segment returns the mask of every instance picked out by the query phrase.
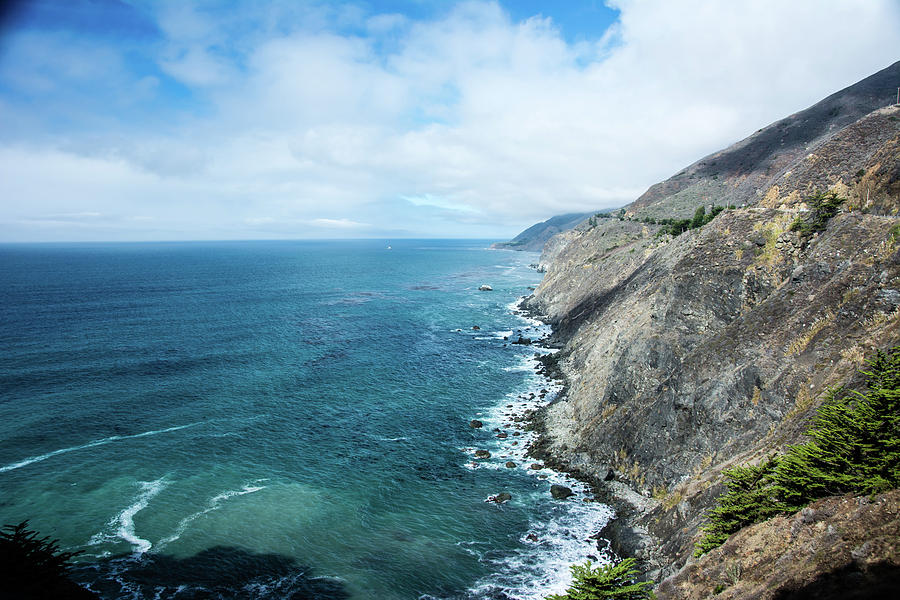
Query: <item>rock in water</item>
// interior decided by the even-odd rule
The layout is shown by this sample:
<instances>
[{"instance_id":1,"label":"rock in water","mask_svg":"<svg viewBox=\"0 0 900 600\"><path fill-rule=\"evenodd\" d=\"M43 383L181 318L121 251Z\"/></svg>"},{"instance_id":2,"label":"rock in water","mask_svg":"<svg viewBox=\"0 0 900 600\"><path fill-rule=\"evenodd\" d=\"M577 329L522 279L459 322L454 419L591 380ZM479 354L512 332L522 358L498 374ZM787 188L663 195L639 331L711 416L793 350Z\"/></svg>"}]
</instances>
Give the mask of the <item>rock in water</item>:
<instances>
[{"instance_id":1,"label":"rock in water","mask_svg":"<svg viewBox=\"0 0 900 600\"><path fill-rule=\"evenodd\" d=\"M485 284L478 287L479 291L493 291L493 288L489 285Z\"/></svg>"},{"instance_id":2,"label":"rock in water","mask_svg":"<svg viewBox=\"0 0 900 600\"><path fill-rule=\"evenodd\" d=\"M569 488L561 485L553 484L550 489L550 493L554 499L566 499L575 493Z\"/></svg>"},{"instance_id":3,"label":"rock in water","mask_svg":"<svg viewBox=\"0 0 900 600\"><path fill-rule=\"evenodd\" d=\"M506 468L514 468L517 466L515 462L511 461L507 461L505 464Z\"/></svg>"},{"instance_id":4,"label":"rock in water","mask_svg":"<svg viewBox=\"0 0 900 600\"><path fill-rule=\"evenodd\" d=\"M488 501L494 502L499 504L507 502L511 500L511 494L503 492L496 495L489 497Z\"/></svg>"},{"instance_id":5,"label":"rock in water","mask_svg":"<svg viewBox=\"0 0 900 600\"><path fill-rule=\"evenodd\" d=\"M475 458L480 459L488 459L491 457L491 453L489 451L485 450L477 450L475 453Z\"/></svg>"},{"instance_id":6,"label":"rock in water","mask_svg":"<svg viewBox=\"0 0 900 600\"><path fill-rule=\"evenodd\" d=\"M474 429L479 429L483 427L483 423L480 420L474 419L470 421L469 426Z\"/></svg>"}]
</instances>

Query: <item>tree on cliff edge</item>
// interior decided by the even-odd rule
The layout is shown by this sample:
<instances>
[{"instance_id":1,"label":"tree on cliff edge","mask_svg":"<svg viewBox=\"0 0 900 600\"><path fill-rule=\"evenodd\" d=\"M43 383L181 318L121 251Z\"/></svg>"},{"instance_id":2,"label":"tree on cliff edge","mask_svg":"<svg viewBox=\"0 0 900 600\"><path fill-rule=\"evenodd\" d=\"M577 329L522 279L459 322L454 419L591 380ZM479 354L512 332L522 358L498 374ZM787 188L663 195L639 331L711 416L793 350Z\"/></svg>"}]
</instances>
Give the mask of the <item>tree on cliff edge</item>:
<instances>
[{"instance_id":1,"label":"tree on cliff edge","mask_svg":"<svg viewBox=\"0 0 900 600\"><path fill-rule=\"evenodd\" d=\"M872 495L900 487L900 345L885 352L880 351L868 362L866 390L846 393L841 388L829 392L807 434L811 438L807 443L791 446L782 457L774 457L760 466L739 466L725 471L727 492L718 499L717 504L708 514L709 522L703 529L706 534L698 544L695 554L699 556L720 545L731 535L744 527L764 521L776 515L793 513L820 498L851 493Z\"/></svg>"},{"instance_id":2,"label":"tree on cliff edge","mask_svg":"<svg viewBox=\"0 0 900 600\"><path fill-rule=\"evenodd\" d=\"M24 600L51 599L97 599L96 595L73 582L69 577L70 560L80 552L61 552L57 541L46 537L40 538L36 532L27 528L28 523L25 521L17 525L5 525L0 533L0 596Z\"/></svg>"}]
</instances>

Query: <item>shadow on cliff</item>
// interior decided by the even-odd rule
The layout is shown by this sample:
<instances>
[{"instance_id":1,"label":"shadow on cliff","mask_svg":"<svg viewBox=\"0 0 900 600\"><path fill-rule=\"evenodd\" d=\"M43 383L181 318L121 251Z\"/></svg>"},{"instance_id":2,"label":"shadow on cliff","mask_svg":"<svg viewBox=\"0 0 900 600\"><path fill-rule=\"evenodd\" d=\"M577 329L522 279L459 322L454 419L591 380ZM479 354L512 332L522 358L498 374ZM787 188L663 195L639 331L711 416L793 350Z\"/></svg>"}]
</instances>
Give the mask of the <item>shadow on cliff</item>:
<instances>
[{"instance_id":1,"label":"shadow on cliff","mask_svg":"<svg viewBox=\"0 0 900 600\"><path fill-rule=\"evenodd\" d=\"M882 561L870 566L864 571L853 564L821 574L808 584L798 588L781 590L775 594L774 600L804 600L813 598L819 600L861 600L873 598L893 598L900 588L900 566Z\"/></svg>"},{"instance_id":2,"label":"shadow on cliff","mask_svg":"<svg viewBox=\"0 0 900 600\"><path fill-rule=\"evenodd\" d=\"M72 578L79 583L87 586L104 598L118 598L122 597L197 600L215 599L224 600L251 598L263 599L318 600L345 600L350 597L342 582L334 578L312 576L309 567L299 565L292 557L271 553L261 554L234 547L217 546L185 558L154 554L115 556L91 563L78 563L72 570Z\"/></svg>"}]
</instances>

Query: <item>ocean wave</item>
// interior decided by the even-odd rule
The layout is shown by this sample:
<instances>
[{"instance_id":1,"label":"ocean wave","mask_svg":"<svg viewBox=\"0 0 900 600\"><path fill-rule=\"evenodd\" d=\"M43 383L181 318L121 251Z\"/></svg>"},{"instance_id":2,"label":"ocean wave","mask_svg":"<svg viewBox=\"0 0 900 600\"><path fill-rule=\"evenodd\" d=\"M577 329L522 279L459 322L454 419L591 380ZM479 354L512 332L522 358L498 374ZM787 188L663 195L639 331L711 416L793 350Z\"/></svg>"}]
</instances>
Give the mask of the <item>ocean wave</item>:
<instances>
[{"instance_id":1,"label":"ocean wave","mask_svg":"<svg viewBox=\"0 0 900 600\"><path fill-rule=\"evenodd\" d=\"M13 470L63 454L75 451L104 445L118 441L140 438L155 435L176 431L203 424L203 421L194 423L157 430L153 430L131 435L117 435L92 441L84 444L60 449L44 454L27 458L15 463L13 463L0 467L0 473Z\"/></svg>"},{"instance_id":2,"label":"ocean wave","mask_svg":"<svg viewBox=\"0 0 900 600\"><path fill-rule=\"evenodd\" d=\"M167 483L164 477L153 481L145 482L138 482L140 490L134 501L110 520L107 525L114 529L114 533L101 532L93 536L87 545L96 545L117 540L123 540L133 546L133 554L140 555L150 550L152 544L149 540L136 536L134 518L136 514L146 508L152 499L166 487Z\"/></svg>"},{"instance_id":3,"label":"ocean wave","mask_svg":"<svg viewBox=\"0 0 900 600\"><path fill-rule=\"evenodd\" d=\"M474 584L463 597L467 599L495 599L538 600L554 593L563 593L571 581L570 565L591 558L595 563L609 560L598 548L597 534L615 514L608 505L590 501L590 487L566 474L545 468L528 455L528 447L535 439L535 433L526 430L524 419L527 413L547 404L562 390L562 385L537 372L538 362L533 352L528 352L517 364L504 368L508 371L533 372L525 380L522 387L506 396L503 402L483 410L481 418L485 430L506 433L505 437L494 436L477 447L491 452L491 459L474 460L475 447L460 448L469 458L462 468L475 469L506 470L509 460L516 464L514 469L542 480L543 484L530 495L516 499L534 506L538 515L530 521L527 531L521 533L518 547L500 556L490 553L478 557L480 561L489 565L491 573ZM526 323L531 337L542 337L551 333L551 327L520 313L517 300L508 307ZM567 501L552 500L546 490L553 484L565 485L575 491L575 496ZM534 346L534 350L541 354L550 354L553 350ZM466 549L477 556L477 548Z\"/></svg>"},{"instance_id":4,"label":"ocean wave","mask_svg":"<svg viewBox=\"0 0 900 600\"><path fill-rule=\"evenodd\" d=\"M220 508L222 502L234 497L241 496L261 491L268 486L256 485L269 479L260 479L246 484L239 490L229 490L222 492L211 498L205 508L190 515L182 519L175 528L174 533L159 541L156 548L160 550L170 543L178 540L190 524L197 519L207 514Z\"/></svg>"},{"instance_id":5,"label":"ocean wave","mask_svg":"<svg viewBox=\"0 0 900 600\"><path fill-rule=\"evenodd\" d=\"M469 598L488 598L503 597L521 600L540 600L551 594L564 592L571 582L570 564L583 562L588 555L594 558L595 563L608 563L608 557L597 551L597 541L594 535L605 526L614 515L610 508L601 504L568 502L559 504L551 518L531 521L529 529L520 539L522 546L509 556L488 561L494 568L493 572L470 589Z\"/></svg>"}]
</instances>

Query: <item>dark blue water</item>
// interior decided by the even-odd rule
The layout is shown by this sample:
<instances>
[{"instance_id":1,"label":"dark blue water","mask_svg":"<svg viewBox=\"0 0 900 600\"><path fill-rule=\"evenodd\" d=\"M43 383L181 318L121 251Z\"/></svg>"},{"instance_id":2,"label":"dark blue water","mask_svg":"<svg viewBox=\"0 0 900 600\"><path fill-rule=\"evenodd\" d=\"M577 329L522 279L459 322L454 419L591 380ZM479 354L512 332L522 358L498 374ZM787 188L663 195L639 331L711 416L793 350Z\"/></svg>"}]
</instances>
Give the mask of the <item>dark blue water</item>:
<instances>
[{"instance_id":1,"label":"dark blue water","mask_svg":"<svg viewBox=\"0 0 900 600\"><path fill-rule=\"evenodd\" d=\"M608 516L601 506L550 501L547 489L559 476L531 469L523 453L528 434L497 440L492 428L516 429L504 412L523 408L522 393L549 385L533 373L533 347L509 345L503 336L538 335L537 327L510 309L541 277L527 265L536 255L484 249L486 242L409 240L396 242L262 242L41 245L0 245L0 521L11 524L30 518L33 529L60 539L65 548L83 550L76 577L107 597L404 598L537 597L562 585L568 560L578 560L591 548L584 538ZM514 498L501 506L484 499L504 490ZM475 463L472 455L477 447L491 450L493 458ZM474 417L486 422L482 430L468 427Z\"/></svg>"}]
</instances>

